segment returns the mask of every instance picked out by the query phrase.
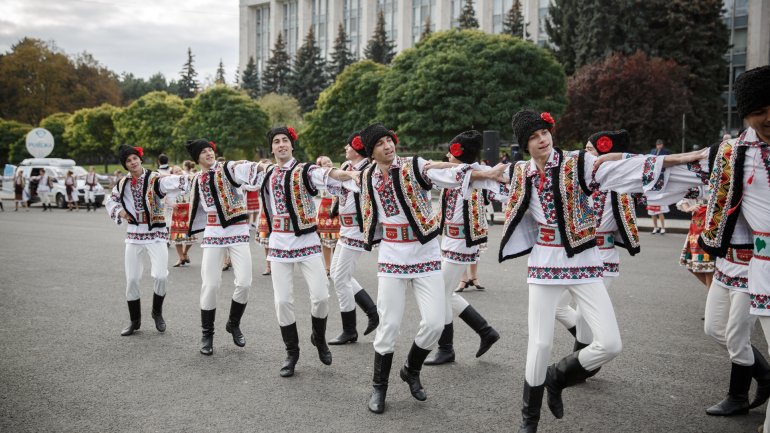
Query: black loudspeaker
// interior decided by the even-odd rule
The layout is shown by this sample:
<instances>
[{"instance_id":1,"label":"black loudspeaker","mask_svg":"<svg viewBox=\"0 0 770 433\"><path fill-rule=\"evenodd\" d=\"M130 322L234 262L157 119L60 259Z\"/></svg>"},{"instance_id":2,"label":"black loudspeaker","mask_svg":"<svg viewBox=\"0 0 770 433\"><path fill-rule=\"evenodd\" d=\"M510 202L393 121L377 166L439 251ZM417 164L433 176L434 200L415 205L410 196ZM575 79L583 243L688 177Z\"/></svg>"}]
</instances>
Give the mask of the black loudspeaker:
<instances>
[{"instance_id":1,"label":"black loudspeaker","mask_svg":"<svg viewBox=\"0 0 770 433\"><path fill-rule=\"evenodd\" d=\"M483 133L483 153L482 159L487 160L490 166L494 166L499 162L500 146L499 132L494 130L485 130Z\"/></svg>"}]
</instances>

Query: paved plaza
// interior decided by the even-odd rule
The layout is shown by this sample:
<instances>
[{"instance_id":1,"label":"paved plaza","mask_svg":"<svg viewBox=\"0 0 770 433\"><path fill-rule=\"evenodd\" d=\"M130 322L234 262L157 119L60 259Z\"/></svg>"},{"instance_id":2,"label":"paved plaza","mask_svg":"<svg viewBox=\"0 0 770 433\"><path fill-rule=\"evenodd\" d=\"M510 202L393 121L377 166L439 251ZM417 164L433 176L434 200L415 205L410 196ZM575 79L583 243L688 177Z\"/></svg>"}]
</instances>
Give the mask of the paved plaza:
<instances>
[{"instance_id":1,"label":"paved plaza","mask_svg":"<svg viewBox=\"0 0 770 433\"><path fill-rule=\"evenodd\" d=\"M487 291L469 290L462 294L500 333L502 338L483 358L475 359L478 338L459 318L455 323L455 364L423 368L422 378L429 400L417 402L397 375L418 327L419 313L410 296L397 344L384 415L371 414L365 406L371 391L374 333L364 337L365 316L358 310L359 340L356 344L332 347L333 365L322 366L312 345L308 293L302 278L296 278L295 301L301 352L294 378L282 378L277 374L286 355L274 311L271 278L260 275L264 265L264 250L252 242L254 277L249 301L241 327L248 344L238 349L224 330L233 289L233 271L224 272L219 296L213 357L199 355L200 325L199 295L201 250L196 245L191 252L192 266L170 269L168 293L163 310L169 330L158 334L150 317L152 293L148 260L142 285L142 329L129 338L118 335L129 319L124 296L124 229L113 225L102 208L96 213L58 211L42 213L38 206L27 212L14 212L6 201L6 212L0 214L0 379L0 432L510 432L518 429L527 340L526 257L497 264L501 225L492 227L488 251L482 255L479 276ZM754 432L764 418L765 406L733 419L706 416L705 409L726 395L730 364L725 351L703 333L704 288L676 262L685 237L681 233L658 236L643 233L641 254L634 259L622 252L621 276L610 290L623 339L623 352L586 383L564 391L565 417L556 421L544 404L539 432L677 432ZM362 257L356 277L372 296L376 296L376 252ZM572 348L572 336L557 324L552 359L557 360ZM331 287L328 339L337 335L341 327L336 297ZM759 325L752 341L768 353ZM177 261L173 247L169 252L169 264Z\"/></svg>"}]
</instances>

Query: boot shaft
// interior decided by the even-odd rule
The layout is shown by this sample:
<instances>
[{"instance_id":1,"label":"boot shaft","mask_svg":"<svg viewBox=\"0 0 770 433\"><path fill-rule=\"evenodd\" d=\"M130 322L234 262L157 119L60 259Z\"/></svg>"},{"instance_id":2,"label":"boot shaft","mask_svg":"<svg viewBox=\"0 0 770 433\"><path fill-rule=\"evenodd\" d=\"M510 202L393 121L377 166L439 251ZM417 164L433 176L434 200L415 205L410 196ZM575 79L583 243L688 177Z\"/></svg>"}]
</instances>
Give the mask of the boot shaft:
<instances>
[{"instance_id":1,"label":"boot shaft","mask_svg":"<svg viewBox=\"0 0 770 433\"><path fill-rule=\"evenodd\" d=\"M412 374L420 375L419 373L425 360L430 352L431 350L420 348L414 341L409 352L405 366L408 371Z\"/></svg>"},{"instance_id":2,"label":"boot shaft","mask_svg":"<svg viewBox=\"0 0 770 433\"><path fill-rule=\"evenodd\" d=\"M161 296L154 292L153 297L153 305L152 310L158 315L162 314L162 308L165 297L166 296Z\"/></svg>"},{"instance_id":3,"label":"boot shaft","mask_svg":"<svg viewBox=\"0 0 770 433\"><path fill-rule=\"evenodd\" d=\"M241 304L232 299L231 306L229 316L229 321L231 325L238 326L245 311L246 303Z\"/></svg>"},{"instance_id":4,"label":"boot shaft","mask_svg":"<svg viewBox=\"0 0 770 433\"><path fill-rule=\"evenodd\" d=\"M216 312L216 308L211 310L201 310L201 321L203 333L205 335L214 335L214 325Z\"/></svg>"},{"instance_id":5,"label":"boot shaft","mask_svg":"<svg viewBox=\"0 0 770 433\"><path fill-rule=\"evenodd\" d=\"M472 329L477 333L481 335L486 332L491 328L486 320L474 309L472 305L468 305L460 314L459 317Z\"/></svg>"},{"instance_id":6,"label":"boot shaft","mask_svg":"<svg viewBox=\"0 0 770 433\"><path fill-rule=\"evenodd\" d=\"M546 379L548 383L549 387L554 387L558 389L563 389L584 381L590 373L580 363L578 357L578 352L575 352L563 358L549 369L548 375Z\"/></svg>"},{"instance_id":7,"label":"boot shaft","mask_svg":"<svg viewBox=\"0 0 770 433\"><path fill-rule=\"evenodd\" d=\"M312 328L312 332L315 337L316 341L325 341L325 335L327 320L327 318L318 318L311 315Z\"/></svg>"},{"instance_id":8,"label":"boot shaft","mask_svg":"<svg viewBox=\"0 0 770 433\"><path fill-rule=\"evenodd\" d=\"M731 363L731 369L730 382L728 394L734 397L738 397L742 399L748 399L748 395L752 379L753 366L743 366L735 363Z\"/></svg>"},{"instance_id":9,"label":"boot shaft","mask_svg":"<svg viewBox=\"0 0 770 433\"><path fill-rule=\"evenodd\" d=\"M139 299L131 301L127 301L128 308L131 322L133 322L141 319L141 304Z\"/></svg>"},{"instance_id":10,"label":"boot shaft","mask_svg":"<svg viewBox=\"0 0 770 433\"><path fill-rule=\"evenodd\" d=\"M450 324L445 325L441 335L438 341L438 345L439 349L443 349L449 351L453 351L453 323L448 323Z\"/></svg>"},{"instance_id":11,"label":"boot shaft","mask_svg":"<svg viewBox=\"0 0 770 433\"><path fill-rule=\"evenodd\" d=\"M373 375L373 385L378 386L388 386L389 376L391 371L393 356L392 352L383 355L375 352Z\"/></svg>"},{"instance_id":12,"label":"boot shaft","mask_svg":"<svg viewBox=\"0 0 770 433\"><path fill-rule=\"evenodd\" d=\"M523 396L522 413L523 421L529 424L537 424L540 418L545 385L541 385L533 387L526 382L526 379L524 383Z\"/></svg>"},{"instance_id":13,"label":"boot shaft","mask_svg":"<svg viewBox=\"0 0 770 433\"><path fill-rule=\"evenodd\" d=\"M368 293L363 289L354 294L354 298L358 306L368 315L376 312L376 305Z\"/></svg>"},{"instance_id":14,"label":"boot shaft","mask_svg":"<svg viewBox=\"0 0 770 433\"><path fill-rule=\"evenodd\" d=\"M282 338L285 344L287 352L290 353L299 352L299 340L296 322L289 325L280 327Z\"/></svg>"},{"instance_id":15,"label":"boot shaft","mask_svg":"<svg viewBox=\"0 0 770 433\"><path fill-rule=\"evenodd\" d=\"M346 312L341 312L341 316L342 326L343 330L352 333L356 332L356 311L354 308L352 311Z\"/></svg>"}]
</instances>

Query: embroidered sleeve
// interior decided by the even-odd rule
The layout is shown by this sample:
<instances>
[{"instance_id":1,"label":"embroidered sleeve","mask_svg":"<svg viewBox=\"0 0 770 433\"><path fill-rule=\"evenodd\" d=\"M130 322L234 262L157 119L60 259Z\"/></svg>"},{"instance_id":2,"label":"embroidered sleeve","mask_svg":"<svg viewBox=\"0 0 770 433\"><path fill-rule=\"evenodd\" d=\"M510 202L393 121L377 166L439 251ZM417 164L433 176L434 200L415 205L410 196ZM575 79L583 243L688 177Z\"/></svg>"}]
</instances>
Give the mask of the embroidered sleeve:
<instances>
[{"instance_id":1,"label":"embroidered sleeve","mask_svg":"<svg viewBox=\"0 0 770 433\"><path fill-rule=\"evenodd\" d=\"M472 168L469 164L460 164L454 167L441 169L434 169L426 170L425 168L427 163L424 159L420 158L418 162L423 177L428 179L434 184L432 185L441 188L454 189L462 186L466 176L470 177L469 175Z\"/></svg>"},{"instance_id":2,"label":"embroidered sleeve","mask_svg":"<svg viewBox=\"0 0 770 433\"><path fill-rule=\"evenodd\" d=\"M595 169L594 164L597 158L587 153L585 157L585 182L592 190L614 191L620 193L644 192L652 189L662 174L664 158L650 155L641 156L605 162Z\"/></svg>"},{"instance_id":3,"label":"embroidered sleeve","mask_svg":"<svg viewBox=\"0 0 770 433\"><path fill-rule=\"evenodd\" d=\"M260 187L264 179L264 175L265 171L259 171L259 164L255 162L246 162L248 163L232 164L228 164L228 168L232 176L235 180L243 185Z\"/></svg>"},{"instance_id":4,"label":"embroidered sleeve","mask_svg":"<svg viewBox=\"0 0 770 433\"><path fill-rule=\"evenodd\" d=\"M646 185L647 189L646 194L649 201L657 205L670 205L687 196L695 197L700 195L704 195L708 185L710 173L704 168L708 166L707 155L706 159L686 164L669 167L663 170L652 186Z\"/></svg>"},{"instance_id":5,"label":"embroidered sleeve","mask_svg":"<svg viewBox=\"0 0 770 433\"><path fill-rule=\"evenodd\" d=\"M121 210L123 210L120 200L119 192L117 186L115 186L112 191L110 195L106 199L105 204L105 208L108 214L113 221L118 225L122 225L123 221L119 214Z\"/></svg>"},{"instance_id":6,"label":"embroidered sleeve","mask_svg":"<svg viewBox=\"0 0 770 433\"><path fill-rule=\"evenodd\" d=\"M167 175L165 176L161 176L158 180L161 192L165 195L170 194L174 196L181 194L185 194L189 192L191 185L190 177L187 175Z\"/></svg>"},{"instance_id":7,"label":"embroidered sleeve","mask_svg":"<svg viewBox=\"0 0 770 433\"><path fill-rule=\"evenodd\" d=\"M350 180L344 181L342 182L332 178L329 174L333 169L331 168L325 168L312 164L308 170L308 175L311 182L319 189L326 190L331 194L340 197L338 196L346 195L348 191L358 192L359 190L354 181Z\"/></svg>"}]
</instances>

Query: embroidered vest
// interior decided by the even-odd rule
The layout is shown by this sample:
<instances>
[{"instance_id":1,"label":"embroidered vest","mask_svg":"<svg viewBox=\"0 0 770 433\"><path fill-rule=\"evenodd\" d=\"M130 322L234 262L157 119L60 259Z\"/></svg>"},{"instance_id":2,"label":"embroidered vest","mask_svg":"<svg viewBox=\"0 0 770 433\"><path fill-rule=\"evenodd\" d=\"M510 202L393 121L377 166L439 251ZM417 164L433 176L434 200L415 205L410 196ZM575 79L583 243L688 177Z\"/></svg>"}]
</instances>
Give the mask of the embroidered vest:
<instances>
[{"instance_id":1,"label":"embroidered vest","mask_svg":"<svg viewBox=\"0 0 770 433\"><path fill-rule=\"evenodd\" d=\"M488 223L486 217L486 191L475 189L471 191L470 198L463 201L463 222L466 245L468 248L487 242ZM442 231L446 222L447 207L448 205L446 195L448 189L443 189L441 195L441 209L442 209L440 226Z\"/></svg>"},{"instance_id":2,"label":"embroidered vest","mask_svg":"<svg viewBox=\"0 0 770 433\"><path fill-rule=\"evenodd\" d=\"M618 226L618 230L620 237L616 239L615 244L624 248L633 256L640 252L640 242L633 196L629 194L619 194L615 192L610 192L611 204L613 215Z\"/></svg>"},{"instance_id":3,"label":"embroidered vest","mask_svg":"<svg viewBox=\"0 0 770 433\"><path fill-rule=\"evenodd\" d=\"M556 181L552 183L554 202L558 227L567 256L571 257L581 252L596 246L594 214L589 201L590 192L582 180L582 157L578 157L565 155L559 148L553 150L559 153L559 162L557 166L550 169L549 175ZM528 208L532 192L531 182L526 175L527 164L517 164L512 167L510 175L511 179L510 189L511 194L506 205L505 222L498 260L502 261L527 254L531 251L531 247L516 254L505 256L503 250Z\"/></svg>"},{"instance_id":4,"label":"embroidered vest","mask_svg":"<svg viewBox=\"0 0 770 433\"><path fill-rule=\"evenodd\" d=\"M709 161L711 176L709 182L709 187L712 192L707 205L704 228L698 239L699 246L709 254L718 257L724 257L730 247L737 249L752 249L754 245L730 245L730 241L738 219L743 187L745 153L749 147L737 145L743 142L746 131L736 140L729 140L711 148L709 156Z\"/></svg>"},{"instance_id":5,"label":"embroidered vest","mask_svg":"<svg viewBox=\"0 0 770 433\"><path fill-rule=\"evenodd\" d=\"M418 157L402 158L400 166L391 168L389 174L392 180L395 194L415 236L423 245L440 234L441 224L440 218L433 209L429 194L433 184L428 180L424 178L420 172L418 164ZM373 163L369 168L365 169L362 174L360 198L356 200L360 224L364 239L365 249L369 251L375 243L379 242L378 235L378 210L374 196L376 192L373 186L373 172L379 168Z\"/></svg>"},{"instance_id":6,"label":"embroidered vest","mask_svg":"<svg viewBox=\"0 0 770 433\"><path fill-rule=\"evenodd\" d=\"M308 171L313 165L309 163L299 163L295 161L293 165L284 176L284 194L294 233L298 237L305 234L316 232L317 226L316 222L317 212L313 198L318 194L318 190L309 179ZM267 170L261 190L261 194L263 203L269 203L267 195L270 185L270 179L275 170L279 170L278 165L271 165ZM264 206L265 214L270 223L272 218L270 206ZM269 232L272 232L272 224L269 224Z\"/></svg>"},{"instance_id":7,"label":"embroidered vest","mask_svg":"<svg viewBox=\"0 0 770 433\"><path fill-rule=\"evenodd\" d=\"M144 180L142 194L145 219L150 230L154 228L166 227L163 200L165 196L160 190L159 176L155 173L145 171L143 175ZM126 183L130 181L131 176L129 175L120 180L118 184L118 188L121 205L126 212L130 215L133 222L129 220L129 224L139 225L139 217L130 213L126 206L124 198Z\"/></svg>"},{"instance_id":8,"label":"embroidered vest","mask_svg":"<svg viewBox=\"0 0 770 433\"><path fill-rule=\"evenodd\" d=\"M228 162L223 162L214 170L208 172L213 174L207 176L207 186L212 195L213 201L221 226L225 228L235 223L248 219L248 210L243 195L238 188L242 185L232 178L227 167ZM202 180L203 171L195 174L191 186L192 198L188 222L189 231L188 236L203 231L204 229L193 230L201 198L199 185Z\"/></svg>"}]
</instances>

